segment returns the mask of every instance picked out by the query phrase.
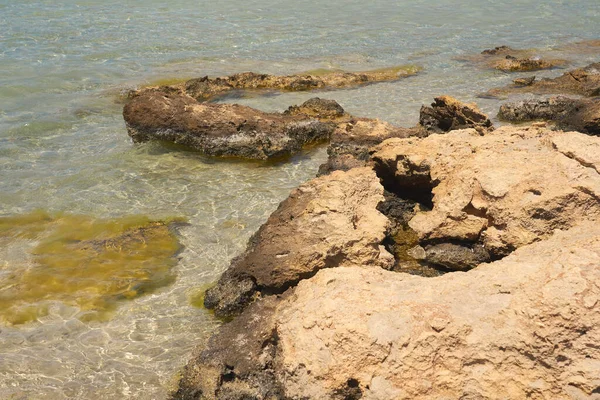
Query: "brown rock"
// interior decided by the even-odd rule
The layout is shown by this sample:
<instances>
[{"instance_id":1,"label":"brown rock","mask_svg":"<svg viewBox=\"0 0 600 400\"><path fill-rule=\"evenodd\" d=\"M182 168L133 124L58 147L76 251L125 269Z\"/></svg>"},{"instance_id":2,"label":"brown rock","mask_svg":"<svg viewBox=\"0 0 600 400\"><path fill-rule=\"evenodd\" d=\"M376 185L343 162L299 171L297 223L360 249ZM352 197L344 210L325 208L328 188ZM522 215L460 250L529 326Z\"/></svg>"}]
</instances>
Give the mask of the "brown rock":
<instances>
[{"instance_id":1,"label":"brown rock","mask_svg":"<svg viewBox=\"0 0 600 400\"><path fill-rule=\"evenodd\" d=\"M469 62L484 68L491 68L507 72L532 71L554 68L567 64L567 60L552 58L548 58L552 52L547 50L543 51L535 49L516 49L506 46L499 46L492 49L483 50L480 54L463 56L457 59Z\"/></svg>"},{"instance_id":2,"label":"brown rock","mask_svg":"<svg viewBox=\"0 0 600 400\"><path fill-rule=\"evenodd\" d=\"M586 99L574 99L561 96L557 96L544 100L533 99L510 103L506 103L501 106L498 117L503 120L513 122L523 122L537 120L551 121L556 123L557 128L564 130L574 130L585 133L595 135L600 135L600 98Z\"/></svg>"},{"instance_id":3,"label":"brown rock","mask_svg":"<svg viewBox=\"0 0 600 400\"><path fill-rule=\"evenodd\" d=\"M553 68L557 65L557 63L540 59L535 58L519 59L511 57L510 58L506 58L495 63L495 68L502 71L507 72L517 72L534 71Z\"/></svg>"},{"instance_id":4,"label":"brown rock","mask_svg":"<svg viewBox=\"0 0 600 400\"><path fill-rule=\"evenodd\" d=\"M313 118L319 114L315 111L313 116L266 113L245 106L226 104L201 104L191 97L176 91L166 92L150 90L135 97L125 105L123 113L128 132L135 143L153 140L167 141L188 146L212 156L240 157L254 159L265 159L286 156L298 151L306 144L327 141L335 128L335 123L329 121L329 114L325 115L323 121Z\"/></svg>"},{"instance_id":5,"label":"brown rock","mask_svg":"<svg viewBox=\"0 0 600 400\"><path fill-rule=\"evenodd\" d=\"M600 95L600 63L595 63L582 68L575 69L565 73L557 78L546 78L537 80L530 85L510 85L505 87L492 89L482 95L485 97L502 97L512 93L556 94L571 94L591 97Z\"/></svg>"},{"instance_id":6,"label":"brown rock","mask_svg":"<svg viewBox=\"0 0 600 400\"><path fill-rule=\"evenodd\" d=\"M333 89L359 86L373 83L394 81L417 74L421 69L414 66L398 66L355 73L351 72L337 71L279 76L249 72L240 73L229 76L213 78L207 76L189 80L180 85L153 87L146 88L130 92L128 97L133 98L149 90L176 90L185 93L201 102L211 100L228 95L249 91L266 91L270 90L285 91L303 91L325 89Z\"/></svg>"},{"instance_id":7,"label":"brown rock","mask_svg":"<svg viewBox=\"0 0 600 400\"><path fill-rule=\"evenodd\" d=\"M420 210L408 223L417 233L422 242L458 241L464 243L482 243L489 252L496 257L505 255L517 248L549 236L556 228L567 228L582 220L600 217L600 175L580 160L585 149L569 148L569 153L558 149L554 142L563 143L568 140L590 140L585 135L573 132L554 132L547 129L532 127L502 127L483 136L472 130L453 131L443 135L432 135L426 138L390 139L382 143L374 154L375 167L386 188L405 198L412 196L424 205L430 195L432 211ZM590 159L590 155L586 153L585 159Z\"/></svg>"},{"instance_id":8,"label":"brown rock","mask_svg":"<svg viewBox=\"0 0 600 400\"><path fill-rule=\"evenodd\" d=\"M375 173L370 168L356 168L346 172L337 171L329 175L311 180L292 192L251 239L245 253L234 259L215 287L207 291L204 304L209 308L213 308L217 316L228 316L238 313L258 294L281 293L301 280L313 275L320 269L365 264L390 268L394 258L381 246L389 220L376 209L378 203L383 200L383 189Z\"/></svg>"},{"instance_id":9,"label":"brown rock","mask_svg":"<svg viewBox=\"0 0 600 400\"><path fill-rule=\"evenodd\" d=\"M223 326L206 350L188 365L178 393L193 393L196 397L174 396L178 398L229 399L233 398L270 399L278 398L301 399L522 399L596 399L599 391L600 291L600 225L586 222L570 230L556 233L552 238L521 248L503 260L480 266L471 272L449 274L433 279L393 273L376 268L353 267L336 270L322 270L313 278L303 281L282 299L270 299L255 304L231 324Z\"/></svg>"},{"instance_id":10,"label":"brown rock","mask_svg":"<svg viewBox=\"0 0 600 400\"><path fill-rule=\"evenodd\" d=\"M441 96L436 98L430 107L422 106L420 113L420 117L419 124L429 132L438 133L447 132L451 130L470 128L474 128L483 131L493 128L492 124L488 117L479 110L475 104L466 104L461 102L450 96Z\"/></svg>"}]
</instances>

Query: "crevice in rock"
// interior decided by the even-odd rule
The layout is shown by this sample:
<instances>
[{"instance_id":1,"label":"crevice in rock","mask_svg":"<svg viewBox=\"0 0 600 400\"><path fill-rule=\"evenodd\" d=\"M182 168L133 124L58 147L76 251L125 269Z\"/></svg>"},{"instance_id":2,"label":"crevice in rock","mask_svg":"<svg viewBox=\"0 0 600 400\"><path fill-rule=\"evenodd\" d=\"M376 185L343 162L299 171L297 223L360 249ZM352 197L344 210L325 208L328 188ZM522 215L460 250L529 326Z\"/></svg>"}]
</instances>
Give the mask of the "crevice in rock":
<instances>
[{"instance_id":1,"label":"crevice in rock","mask_svg":"<svg viewBox=\"0 0 600 400\"><path fill-rule=\"evenodd\" d=\"M349 378L346 383L334 391L332 395L332 399L339 400L357 400L363 398L363 393L360 387L360 383L357 379L353 378Z\"/></svg>"}]
</instances>

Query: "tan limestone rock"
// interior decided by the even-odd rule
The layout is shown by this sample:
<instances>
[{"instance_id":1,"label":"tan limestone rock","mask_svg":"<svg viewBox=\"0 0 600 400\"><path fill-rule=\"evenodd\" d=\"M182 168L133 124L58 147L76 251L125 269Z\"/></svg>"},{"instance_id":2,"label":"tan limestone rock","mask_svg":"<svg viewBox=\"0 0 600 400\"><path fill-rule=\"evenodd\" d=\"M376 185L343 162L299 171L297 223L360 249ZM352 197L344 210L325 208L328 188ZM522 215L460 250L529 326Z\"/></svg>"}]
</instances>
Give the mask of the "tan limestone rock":
<instances>
[{"instance_id":1,"label":"tan limestone rock","mask_svg":"<svg viewBox=\"0 0 600 400\"><path fill-rule=\"evenodd\" d=\"M432 135L426 138L390 139L382 143L373 156L380 176L387 176L388 184L395 185L407 193L429 185L433 195L433 210L418 212L409 222L410 227L416 231L422 240L440 240L445 239L472 242L481 241L492 254L504 255L517 248L551 235L554 229L571 227L579 221L600 218L600 174L585 163L598 162L591 149L597 147L599 139L574 132L556 132L535 126L529 127L502 127L483 136L473 130L454 131L443 135ZM585 142L590 144L581 148L569 143Z\"/></svg>"}]
</instances>

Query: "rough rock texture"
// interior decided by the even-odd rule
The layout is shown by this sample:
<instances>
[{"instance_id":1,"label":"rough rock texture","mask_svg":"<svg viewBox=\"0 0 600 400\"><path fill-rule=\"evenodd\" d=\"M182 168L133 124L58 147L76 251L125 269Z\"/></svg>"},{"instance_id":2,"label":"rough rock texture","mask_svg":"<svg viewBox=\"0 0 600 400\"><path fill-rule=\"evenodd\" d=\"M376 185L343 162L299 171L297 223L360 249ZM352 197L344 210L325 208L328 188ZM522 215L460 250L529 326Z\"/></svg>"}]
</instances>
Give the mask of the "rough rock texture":
<instances>
[{"instance_id":1,"label":"rough rock texture","mask_svg":"<svg viewBox=\"0 0 600 400\"><path fill-rule=\"evenodd\" d=\"M421 106L419 124L429 132L438 133L447 132L451 130L470 128L474 128L482 131L494 128L488 117L479 110L476 105L463 103L449 96L441 96L435 98L430 107L426 106Z\"/></svg>"},{"instance_id":2,"label":"rough rock texture","mask_svg":"<svg viewBox=\"0 0 600 400\"><path fill-rule=\"evenodd\" d=\"M567 143L592 142L597 149L596 139L576 132L557 132L533 127L502 127L483 136L473 129L450 132L444 135L432 135L426 138L390 139L382 143L373 155L376 170L386 188L403 198L412 196L423 205L430 198L432 211L420 210L407 224L417 233L421 243L458 242L462 244L481 243L495 257L501 257L522 246L549 236L556 228L567 228L582 220L597 218L600 214L600 176L596 169L598 157L588 149L576 147Z\"/></svg>"},{"instance_id":3,"label":"rough rock texture","mask_svg":"<svg viewBox=\"0 0 600 400\"><path fill-rule=\"evenodd\" d=\"M443 133L454 129L475 128L483 132L493 128L491 121L474 104L465 104L450 96L441 96L436 98L431 107L423 106L420 111L420 123L412 128L402 128L374 119L354 119L344 124L339 124L337 128L332 135L328 149L328 162L320 166L319 175L323 175L335 170L347 170L351 168L368 165L370 158L370 152L372 147L387 139L392 138L424 137L432 133Z\"/></svg>"},{"instance_id":4,"label":"rough rock texture","mask_svg":"<svg viewBox=\"0 0 600 400\"><path fill-rule=\"evenodd\" d=\"M206 77L189 80L185 84L185 91L191 96L200 101L206 101L233 91L252 90L305 91L309 90L343 88L387 81L393 81L418 73L418 68L407 66L401 66L369 71L353 73L349 72L335 72L323 74L303 74L284 76L278 76L248 72L225 77L211 78Z\"/></svg>"},{"instance_id":5,"label":"rough rock texture","mask_svg":"<svg viewBox=\"0 0 600 400\"><path fill-rule=\"evenodd\" d=\"M242 310L258 291L265 294L282 292L302 279L312 276L319 269L361 264L377 265L388 269L393 263L393 257L381 246L389 220L375 208L383 199L383 188L374 172L368 168L356 168L346 172L337 171L325 177L313 179L292 192L251 239L245 253L234 259L215 287L207 291L204 305L214 309L217 316L227 316L235 314Z\"/></svg>"},{"instance_id":6,"label":"rough rock texture","mask_svg":"<svg viewBox=\"0 0 600 400\"><path fill-rule=\"evenodd\" d=\"M556 123L557 128L564 130L574 130L585 133L596 135L600 135L600 98L586 99L587 98L575 99L560 96L542 100L534 99L517 102L503 104L500 108L498 116L501 119L512 122L521 122L539 120L552 121Z\"/></svg>"},{"instance_id":7,"label":"rough rock texture","mask_svg":"<svg viewBox=\"0 0 600 400\"><path fill-rule=\"evenodd\" d=\"M389 272L376 268L353 267L321 271L311 279L303 281L282 299L272 298L256 303L235 321L222 327L202 354L189 363L175 399L477 399L600 399L600 284L600 225L588 222L565 232L558 232L548 240L523 247L501 261L482 265L467 273L454 273L431 279Z\"/></svg>"},{"instance_id":8,"label":"rough rock texture","mask_svg":"<svg viewBox=\"0 0 600 400\"><path fill-rule=\"evenodd\" d=\"M339 111L340 106L335 107L329 102L318 99L309 100L309 105L303 108L314 112L310 117L301 113L291 114L266 113L245 106L226 104L202 104L180 92L148 91L135 97L124 107L123 114L129 134L135 143L153 140L167 141L192 147L212 156L228 156L255 159L265 159L285 156L298 151L306 144L327 141L337 125L330 117L332 107ZM327 111L326 115L319 116L319 104Z\"/></svg>"},{"instance_id":9,"label":"rough rock texture","mask_svg":"<svg viewBox=\"0 0 600 400\"><path fill-rule=\"evenodd\" d=\"M506 46L499 46L492 49L487 49L481 52L481 54L459 57L459 60L471 62L485 68L491 68L507 72L514 72L533 71L553 68L567 64L564 59L547 58L549 52L546 50L542 52L535 49L516 49Z\"/></svg>"},{"instance_id":10,"label":"rough rock texture","mask_svg":"<svg viewBox=\"0 0 600 400\"><path fill-rule=\"evenodd\" d=\"M502 97L512 93L558 94L572 94L590 97L595 96L600 96L600 63L594 63L585 67L572 70L556 78L546 78L534 81L529 85L523 85L515 84L500 88L495 88L488 91L482 96L491 97Z\"/></svg>"},{"instance_id":11,"label":"rough rock texture","mask_svg":"<svg viewBox=\"0 0 600 400\"><path fill-rule=\"evenodd\" d=\"M331 172L335 170L346 170L367 165L370 158L369 149L374 146L389 138L396 137L404 138L414 136L423 136L427 134L422 128L403 128L394 126L388 123L375 119L354 119L346 123L339 124L331 137L328 149L328 161L319 167L319 175L323 175Z\"/></svg>"}]
</instances>

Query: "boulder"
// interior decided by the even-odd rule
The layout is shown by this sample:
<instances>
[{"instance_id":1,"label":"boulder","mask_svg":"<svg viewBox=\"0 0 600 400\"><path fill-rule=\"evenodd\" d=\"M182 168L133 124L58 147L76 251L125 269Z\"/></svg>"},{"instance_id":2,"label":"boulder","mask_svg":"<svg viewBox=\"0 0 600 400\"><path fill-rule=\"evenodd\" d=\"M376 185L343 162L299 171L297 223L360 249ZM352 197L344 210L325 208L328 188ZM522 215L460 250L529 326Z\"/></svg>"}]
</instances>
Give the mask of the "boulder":
<instances>
[{"instance_id":1,"label":"boulder","mask_svg":"<svg viewBox=\"0 0 600 400\"><path fill-rule=\"evenodd\" d=\"M206 292L205 307L214 309L217 316L226 317L237 314L260 294L281 293L301 280L311 276L321 269L366 264L387 268L393 264L393 258L382 246L388 224L387 218L377 210L377 204L383 200L383 188L373 170L369 168L356 168L346 172L336 171L329 175L313 179L294 190L250 240L246 251L234 260L215 286Z\"/></svg>"},{"instance_id":2,"label":"boulder","mask_svg":"<svg viewBox=\"0 0 600 400\"><path fill-rule=\"evenodd\" d=\"M600 217L600 174L589 165L597 165L598 158L592 149L598 148L598 139L577 132L557 132L534 126L522 127L501 127L482 136L474 129L453 131L443 135L431 135L426 138L390 139L380 144L372 156L377 172L387 189L402 198L411 198L429 207L419 210L407 225L417 233L421 246L446 242L470 246L481 243L494 258L505 256L515 249L549 236L558 228L568 228L583 220ZM589 143L588 147L577 147L569 143Z\"/></svg>"},{"instance_id":3,"label":"boulder","mask_svg":"<svg viewBox=\"0 0 600 400\"><path fill-rule=\"evenodd\" d=\"M239 157L253 159L267 159L285 156L295 153L307 144L327 141L336 127L329 110L326 115L320 116L317 109L313 108L313 115L267 113L245 106L233 104L211 104L199 103L188 95L175 91L149 91L135 97L124 106L123 114L128 132L134 142L143 142L151 140L165 141L188 146L211 156ZM314 99L313 106L320 102ZM336 109L342 108L338 104Z\"/></svg>"},{"instance_id":4,"label":"boulder","mask_svg":"<svg viewBox=\"0 0 600 400\"><path fill-rule=\"evenodd\" d=\"M513 84L499 88L494 88L483 94L484 97L502 97L512 93L556 94L568 94L585 96L587 97L600 96L600 63L594 63L585 67L572 70L556 78L545 78L533 81L530 85Z\"/></svg>"},{"instance_id":5,"label":"boulder","mask_svg":"<svg viewBox=\"0 0 600 400\"><path fill-rule=\"evenodd\" d=\"M585 133L595 135L600 135L600 98L591 98L593 99L581 98L575 99L562 96L558 96L547 99L532 99L516 102L506 103L501 106L498 117L503 120L513 122L522 122L538 120L550 121L556 123L556 127L563 130L574 130Z\"/></svg>"},{"instance_id":6,"label":"boulder","mask_svg":"<svg viewBox=\"0 0 600 400\"><path fill-rule=\"evenodd\" d=\"M600 224L584 222L568 231L557 231L551 238L521 248L502 260L482 265L466 273L453 273L432 279L391 272L368 266L323 270L280 297L272 296L254 304L232 323L222 326L202 353L189 362L174 398L179 399L485 399L595 399L599 398L600 339Z\"/></svg>"},{"instance_id":7,"label":"boulder","mask_svg":"<svg viewBox=\"0 0 600 400\"><path fill-rule=\"evenodd\" d=\"M480 111L475 104L466 104L461 102L450 96L441 96L435 98L430 107L426 106L421 106L419 124L426 130L433 133L442 133L457 129L472 128L482 131L493 129L492 123L487 116Z\"/></svg>"}]
</instances>

